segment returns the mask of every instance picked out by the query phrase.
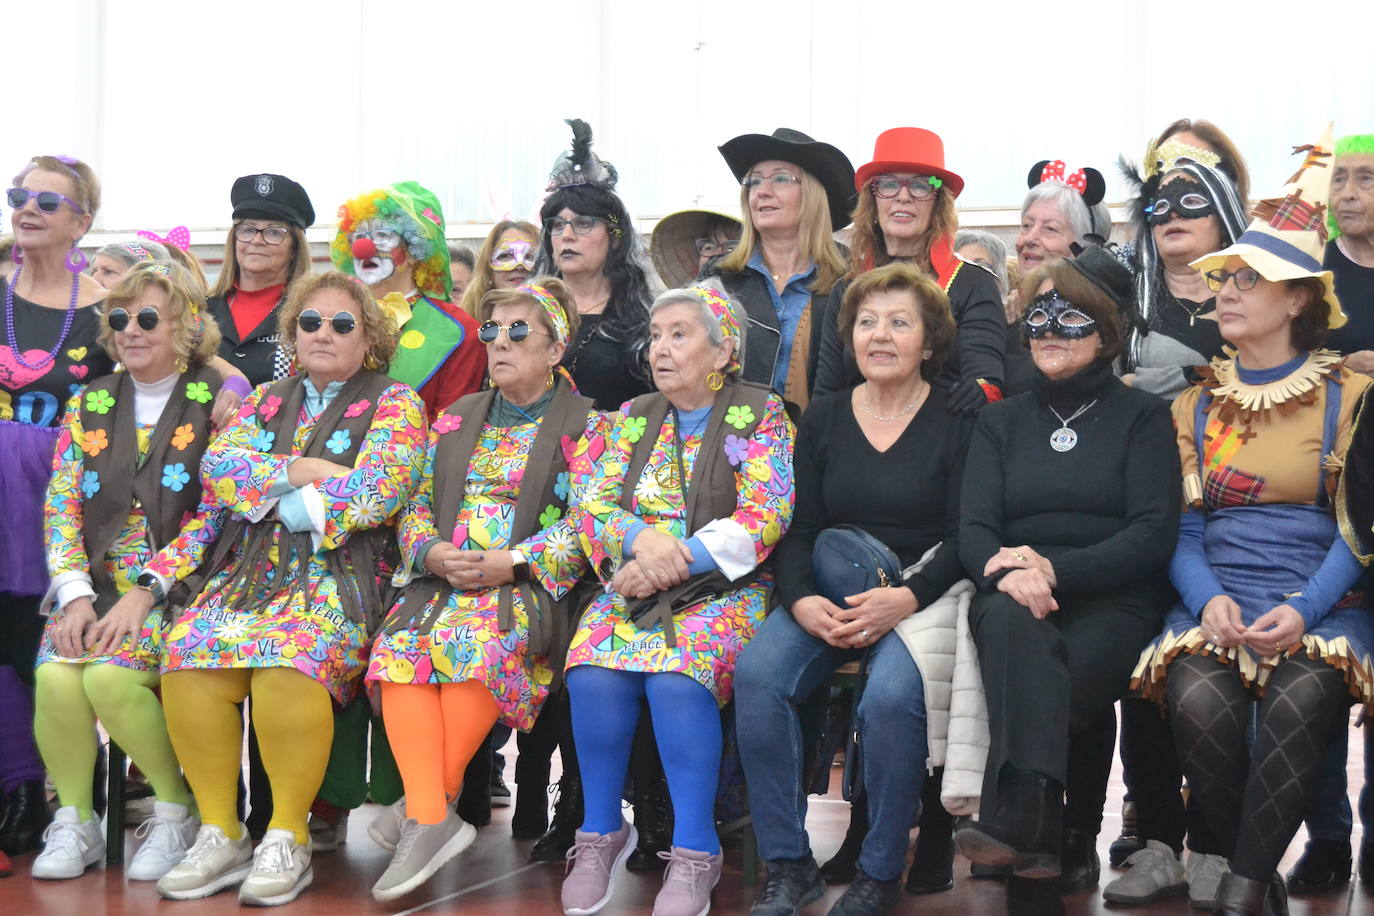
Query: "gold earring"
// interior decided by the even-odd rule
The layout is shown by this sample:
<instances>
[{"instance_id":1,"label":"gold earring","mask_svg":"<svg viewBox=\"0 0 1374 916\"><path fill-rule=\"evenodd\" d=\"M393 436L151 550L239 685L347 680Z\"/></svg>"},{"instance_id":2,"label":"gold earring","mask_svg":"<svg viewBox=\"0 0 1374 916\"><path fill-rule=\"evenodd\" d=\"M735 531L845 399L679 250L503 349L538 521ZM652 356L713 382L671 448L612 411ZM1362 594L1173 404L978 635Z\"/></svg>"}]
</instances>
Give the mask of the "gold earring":
<instances>
[{"instance_id":1,"label":"gold earring","mask_svg":"<svg viewBox=\"0 0 1374 916\"><path fill-rule=\"evenodd\" d=\"M555 384L555 378L554 373L551 369L547 374L545 388L549 389L553 388Z\"/></svg>"},{"instance_id":2,"label":"gold earring","mask_svg":"<svg viewBox=\"0 0 1374 916\"><path fill-rule=\"evenodd\" d=\"M380 365L377 359L370 353L368 353L363 360L363 367L370 370L376 370Z\"/></svg>"},{"instance_id":3,"label":"gold earring","mask_svg":"<svg viewBox=\"0 0 1374 916\"><path fill-rule=\"evenodd\" d=\"M178 374L183 374L187 372L189 367L186 358L178 358L176 361L176 367Z\"/></svg>"},{"instance_id":4,"label":"gold earring","mask_svg":"<svg viewBox=\"0 0 1374 916\"><path fill-rule=\"evenodd\" d=\"M718 391L724 386L725 378L722 373L716 370L712 370L706 377L706 385L709 390L714 392Z\"/></svg>"}]
</instances>

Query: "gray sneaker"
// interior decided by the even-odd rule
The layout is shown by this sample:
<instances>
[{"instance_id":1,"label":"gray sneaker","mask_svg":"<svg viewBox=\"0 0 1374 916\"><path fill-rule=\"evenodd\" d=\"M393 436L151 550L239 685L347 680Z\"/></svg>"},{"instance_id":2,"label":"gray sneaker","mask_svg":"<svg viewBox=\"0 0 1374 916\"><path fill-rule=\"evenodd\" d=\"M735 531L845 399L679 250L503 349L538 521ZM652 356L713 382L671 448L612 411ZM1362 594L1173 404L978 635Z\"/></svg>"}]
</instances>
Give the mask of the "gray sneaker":
<instances>
[{"instance_id":1,"label":"gray sneaker","mask_svg":"<svg viewBox=\"0 0 1374 916\"><path fill-rule=\"evenodd\" d=\"M409 817L401 823L400 838L389 866L373 887L372 892L375 899L382 902L398 899L414 890L430 878L446 863L469 847L475 839L476 829L462 819L453 811L449 811L442 822L432 825L423 825Z\"/></svg>"},{"instance_id":2,"label":"gray sneaker","mask_svg":"<svg viewBox=\"0 0 1374 916\"><path fill-rule=\"evenodd\" d=\"M1209 911L1215 908L1220 884L1223 876L1230 873L1229 861L1221 855L1190 853L1184 866L1189 886L1188 892L1191 905L1195 908Z\"/></svg>"},{"instance_id":3,"label":"gray sneaker","mask_svg":"<svg viewBox=\"0 0 1374 916\"><path fill-rule=\"evenodd\" d=\"M204 824L200 828L191 847L182 860L158 880L156 887L158 893L167 899L184 900L203 898L240 883L250 870L253 854L252 842L246 827L240 823L240 840L230 840L218 826Z\"/></svg>"},{"instance_id":4,"label":"gray sneaker","mask_svg":"<svg viewBox=\"0 0 1374 916\"><path fill-rule=\"evenodd\" d=\"M311 813L308 822L312 853L325 853L335 851L346 842L348 829L349 811L345 809L340 811L336 822L331 822L327 818Z\"/></svg>"},{"instance_id":5,"label":"gray sneaker","mask_svg":"<svg viewBox=\"0 0 1374 916\"><path fill-rule=\"evenodd\" d=\"M403 797L392 805L384 807L368 826L368 834L379 846L389 852L395 851L400 838L401 824L405 817L405 798Z\"/></svg>"},{"instance_id":6,"label":"gray sneaker","mask_svg":"<svg viewBox=\"0 0 1374 916\"><path fill-rule=\"evenodd\" d=\"M712 854L674 846L667 852L658 853L659 857L667 861L663 886L656 897L652 916L706 916L711 907L711 894L721 875L723 857L721 853Z\"/></svg>"},{"instance_id":7,"label":"gray sneaker","mask_svg":"<svg viewBox=\"0 0 1374 916\"><path fill-rule=\"evenodd\" d=\"M636 847L638 836L633 824L622 819L621 827L613 833L603 834L575 831L573 844L567 853L568 869L561 891L562 906L566 916L590 916L604 907L614 893L614 882L626 860Z\"/></svg>"},{"instance_id":8,"label":"gray sneaker","mask_svg":"<svg viewBox=\"0 0 1374 916\"><path fill-rule=\"evenodd\" d=\"M1110 903L1131 905L1149 903L1164 897L1185 893L1189 887L1184 867L1170 847L1156 840L1147 840L1144 848L1130 855L1123 864L1129 871L1107 884L1103 891L1103 898Z\"/></svg>"},{"instance_id":9,"label":"gray sneaker","mask_svg":"<svg viewBox=\"0 0 1374 916\"><path fill-rule=\"evenodd\" d=\"M291 902L313 882L310 846L297 843L293 831L273 828L267 831L262 841L254 852L251 870L240 885L239 898L241 904L256 906L276 906Z\"/></svg>"}]
</instances>

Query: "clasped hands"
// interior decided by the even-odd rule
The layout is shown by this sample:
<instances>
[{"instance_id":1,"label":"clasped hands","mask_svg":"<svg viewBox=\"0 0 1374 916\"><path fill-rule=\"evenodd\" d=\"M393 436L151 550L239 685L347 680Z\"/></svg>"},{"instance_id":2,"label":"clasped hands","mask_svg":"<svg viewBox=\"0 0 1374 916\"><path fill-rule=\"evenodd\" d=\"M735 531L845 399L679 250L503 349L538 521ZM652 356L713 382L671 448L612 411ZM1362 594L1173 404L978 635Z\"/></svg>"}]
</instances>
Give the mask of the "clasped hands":
<instances>
[{"instance_id":1,"label":"clasped hands","mask_svg":"<svg viewBox=\"0 0 1374 916\"><path fill-rule=\"evenodd\" d=\"M877 642L902 620L918 610L918 601L910 588L900 587L876 587L846 598L847 607L840 607L821 595L810 595L794 602L790 609L794 619L808 633L834 647L844 649L865 647Z\"/></svg>"},{"instance_id":2,"label":"clasped hands","mask_svg":"<svg viewBox=\"0 0 1374 916\"><path fill-rule=\"evenodd\" d=\"M633 540L633 559L622 564L611 581L611 589L627 598L642 599L685 582L690 577L689 566L694 558L685 541L652 528L643 528Z\"/></svg>"},{"instance_id":3,"label":"clasped hands","mask_svg":"<svg viewBox=\"0 0 1374 916\"><path fill-rule=\"evenodd\" d=\"M1288 604L1280 604L1259 617L1248 627L1244 625L1241 607L1227 595L1217 595L1208 601L1202 612L1200 621L1204 637L1213 644L1225 648L1234 648L1245 644L1263 657L1270 657L1296 644L1305 632L1305 622L1300 612Z\"/></svg>"},{"instance_id":4,"label":"clasped hands","mask_svg":"<svg viewBox=\"0 0 1374 916\"><path fill-rule=\"evenodd\" d=\"M513 559L509 550L461 550L449 541L442 541L431 547L425 557L424 564L427 571L444 580L457 589L471 591L504 585L514 581Z\"/></svg>"},{"instance_id":5,"label":"clasped hands","mask_svg":"<svg viewBox=\"0 0 1374 916\"><path fill-rule=\"evenodd\" d=\"M1029 546L1023 545L1016 547L1003 547L986 562L983 574L985 578L1003 570L1011 570L999 579L997 588L1025 607L1038 619L1045 619L1051 613L1058 610L1059 606L1052 593L1057 584L1057 578L1051 562Z\"/></svg>"},{"instance_id":6,"label":"clasped hands","mask_svg":"<svg viewBox=\"0 0 1374 916\"><path fill-rule=\"evenodd\" d=\"M146 619L154 604L153 594L144 589L131 589L122 596L104 617L98 620L91 600L87 596L74 599L64 607L59 621L54 625L52 635L54 647L63 658L76 659L86 655L103 656L115 654L128 639L136 641L142 632Z\"/></svg>"}]
</instances>

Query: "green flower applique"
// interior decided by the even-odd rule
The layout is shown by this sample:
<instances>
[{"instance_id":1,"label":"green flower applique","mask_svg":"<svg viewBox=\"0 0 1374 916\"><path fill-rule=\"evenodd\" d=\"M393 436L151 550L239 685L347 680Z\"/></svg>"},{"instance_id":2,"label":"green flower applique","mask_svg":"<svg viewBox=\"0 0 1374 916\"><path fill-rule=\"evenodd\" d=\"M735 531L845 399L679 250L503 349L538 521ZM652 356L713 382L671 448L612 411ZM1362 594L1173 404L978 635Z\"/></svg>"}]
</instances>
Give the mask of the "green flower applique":
<instances>
[{"instance_id":1,"label":"green flower applique","mask_svg":"<svg viewBox=\"0 0 1374 916\"><path fill-rule=\"evenodd\" d=\"M750 406L746 405L736 405L729 408L726 414L725 422L737 429L742 430L755 420L755 416Z\"/></svg>"},{"instance_id":2,"label":"green flower applique","mask_svg":"<svg viewBox=\"0 0 1374 916\"><path fill-rule=\"evenodd\" d=\"M189 382L186 388L186 397L191 400L201 404L210 402L213 398L207 383L203 382Z\"/></svg>"},{"instance_id":3,"label":"green flower applique","mask_svg":"<svg viewBox=\"0 0 1374 916\"><path fill-rule=\"evenodd\" d=\"M641 416L637 417L632 417L625 420L625 438L631 444L636 443L642 438L646 430L647 422L647 418Z\"/></svg>"},{"instance_id":4,"label":"green flower applique","mask_svg":"<svg viewBox=\"0 0 1374 916\"><path fill-rule=\"evenodd\" d=\"M553 505L547 505L540 515L538 520L541 528L548 527L552 525L562 517L562 513L560 509Z\"/></svg>"},{"instance_id":5,"label":"green flower applique","mask_svg":"<svg viewBox=\"0 0 1374 916\"><path fill-rule=\"evenodd\" d=\"M85 402L86 410L102 415L107 414L116 403L114 398L108 391L101 390L97 391L87 392Z\"/></svg>"}]
</instances>

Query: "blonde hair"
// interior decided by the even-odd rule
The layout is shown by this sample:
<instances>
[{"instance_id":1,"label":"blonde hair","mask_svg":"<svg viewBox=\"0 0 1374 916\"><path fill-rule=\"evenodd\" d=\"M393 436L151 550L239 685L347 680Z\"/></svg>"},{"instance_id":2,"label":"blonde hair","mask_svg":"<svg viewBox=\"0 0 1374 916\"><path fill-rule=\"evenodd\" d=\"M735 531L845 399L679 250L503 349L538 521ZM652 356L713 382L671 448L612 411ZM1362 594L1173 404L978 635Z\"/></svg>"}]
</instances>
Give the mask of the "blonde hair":
<instances>
[{"instance_id":1,"label":"blonde hair","mask_svg":"<svg viewBox=\"0 0 1374 916\"><path fill-rule=\"evenodd\" d=\"M188 368L201 368L217 355L221 337L217 323L207 317L204 288L190 272L176 264L144 263L136 265L118 281L108 294L104 304L98 342L108 353L117 356L115 341L116 333L104 319L113 309L122 308L132 311L131 306L148 288L158 288L166 294L169 305L175 309L174 315L161 315L161 319L175 322L171 347L179 363L184 362ZM136 320L136 315L130 315L130 321Z\"/></svg>"},{"instance_id":2,"label":"blonde hair","mask_svg":"<svg viewBox=\"0 0 1374 916\"><path fill-rule=\"evenodd\" d=\"M517 231L528 236L532 244L532 250L538 252L540 241L540 230L529 222L512 220L503 220L494 225L474 258L473 276L461 299L460 306L472 316L477 317L485 296L496 287L495 273L490 264L491 255L502 235L510 231Z\"/></svg>"},{"instance_id":3,"label":"blonde hair","mask_svg":"<svg viewBox=\"0 0 1374 916\"><path fill-rule=\"evenodd\" d=\"M831 215L827 195L824 188L816 178L799 166L794 166L801 179L801 210L799 224L799 253L804 263L816 263L816 277L810 288L814 294L827 294L845 274L847 268L839 249L832 236ZM743 219L743 229L738 247L719 262L718 269L725 272L738 273L745 270L759 241L758 233L754 226L748 201L750 190L741 184L740 200Z\"/></svg>"},{"instance_id":4,"label":"blonde hair","mask_svg":"<svg viewBox=\"0 0 1374 916\"><path fill-rule=\"evenodd\" d=\"M40 170L65 175L73 180L75 189L75 201L84 208L85 214L93 217L98 210L101 202L101 188L99 180L89 165L75 158L41 155L32 157L28 165L12 180L15 186L21 185L24 177L34 170Z\"/></svg>"},{"instance_id":5,"label":"blonde hair","mask_svg":"<svg viewBox=\"0 0 1374 916\"><path fill-rule=\"evenodd\" d=\"M169 260L175 262L192 274L196 279L201 289L208 289L208 282L198 258L193 255L188 251L184 251L173 244L165 246Z\"/></svg>"},{"instance_id":6,"label":"blonde hair","mask_svg":"<svg viewBox=\"0 0 1374 916\"><path fill-rule=\"evenodd\" d=\"M868 270L888 264L895 260L887 251L885 239L878 220L876 199L870 187L866 187L858 194L858 202L853 215L853 227L850 240L851 248L850 263L846 277L851 280ZM945 187L936 189L930 224L922 239L922 244L914 261L920 269L933 276L935 272L930 259L930 249L936 240L953 237L958 229L958 216L953 197Z\"/></svg>"},{"instance_id":7,"label":"blonde hair","mask_svg":"<svg viewBox=\"0 0 1374 916\"><path fill-rule=\"evenodd\" d=\"M338 271L330 271L310 275L290 285L287 299L279 314L278 331L282 345L294 355L297 337L297 318L316 294L329 290L339 291L353 301L359 330L365 335L368 347L364 363L365 367L386 370L397 347L397 330L391 318L384 314L369 290L353 277Z\"/></svg>"},{"instance_id":8,"label":"blonde hair","mask_svg":"<svg viewBox=\"0 0 1374 916\"><path fill-rule=\"evenodd\" d=\"M304 229L282 220L270 220L282 224L289 230L294 246L292 259L288 269L286 284L288 296L296 281L310 273L311 259L309 244ZM244 220L237 220L231 226L226 239L222 268L214 288L210 292L210 297L223 297L233 290L239 278L239 266L237 260L235 230Z\"/></svg>"},{"instance_id":9,"label":"blonde hair","mask_svg":"<svg viewBox=\"0 0 1374 916\"><path fill-rule=\"evenodd\" d=\"M497 288L489 291L481 300L476 317L481 323L489 320L496 307L523 304L529 304L538 323L549 337L556 340L555 332L542 304L532 295L515 288ZM562 310L568 327L568 339L562 343L571 346L579 326L580 316L574 305L571 293L560 279L549 276L531 277L525 284L543 288L555 299Z\"/></svg>"}]
</instances>

